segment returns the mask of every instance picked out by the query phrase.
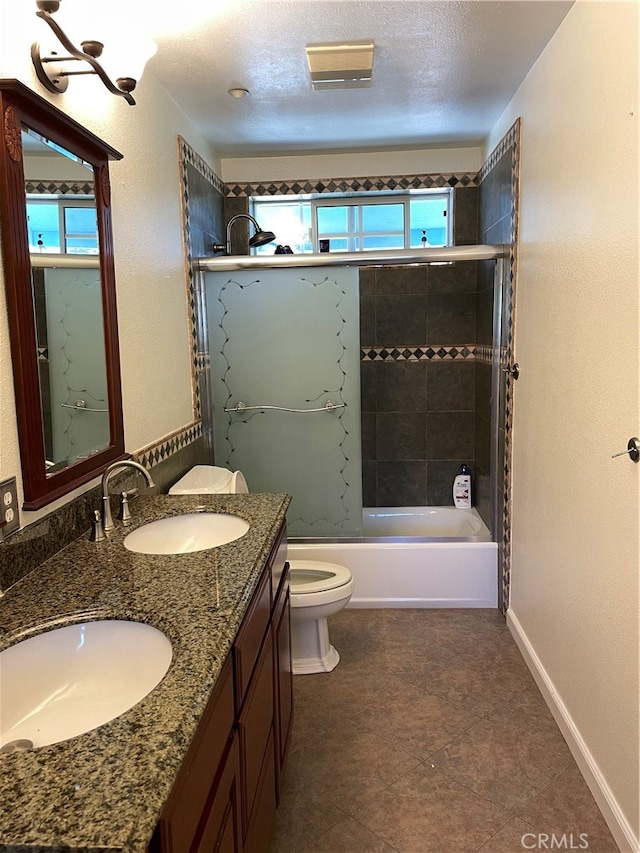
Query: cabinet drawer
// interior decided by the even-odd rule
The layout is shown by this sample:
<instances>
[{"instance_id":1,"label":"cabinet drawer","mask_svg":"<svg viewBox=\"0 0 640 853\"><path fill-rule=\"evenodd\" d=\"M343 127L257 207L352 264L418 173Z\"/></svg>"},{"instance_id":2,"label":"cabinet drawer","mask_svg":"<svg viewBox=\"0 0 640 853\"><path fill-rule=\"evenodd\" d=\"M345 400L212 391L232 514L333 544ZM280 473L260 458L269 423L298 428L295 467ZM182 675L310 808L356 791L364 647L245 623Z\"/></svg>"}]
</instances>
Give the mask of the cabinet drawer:
<instances>
[{"instance_id":1,"label":"cabinet drawer","mask_svg":"<svg viewBox=\"0 0 640 853\"><path fill-rule=\"evenodd\" d=\"M245 833L258 789L258 783L266 749L272 731L273 717L273 642L270 630L265 639L258 662L238 723L240 742L241 772L243 800L243 826Z\"/></svg>"},{"instance_id":2,"label":"cabinet drawer","mask_svg":"<svg viewBox=\"0 0 640 853\"><path fill-rule=\"evenodd\" d=\"M233 670L230 657L225 664L204 717L198 728L164 810L158 826L162 843L162 850L184 853L191 850L212 786L216 770L225 752L234 723Z\"/></svg>"},{"instance_id":3,"label":"cabinet drawer","mask_svg":"<svg viewBox=\"0 0 640 853\"><path fill-rule=\"evenodd\" d=\"M271 601L271 577L269 572L265 571L240 628L233 648L235 672L236 708L240 710L270 619Z\"/></svg>"}]
</instances>

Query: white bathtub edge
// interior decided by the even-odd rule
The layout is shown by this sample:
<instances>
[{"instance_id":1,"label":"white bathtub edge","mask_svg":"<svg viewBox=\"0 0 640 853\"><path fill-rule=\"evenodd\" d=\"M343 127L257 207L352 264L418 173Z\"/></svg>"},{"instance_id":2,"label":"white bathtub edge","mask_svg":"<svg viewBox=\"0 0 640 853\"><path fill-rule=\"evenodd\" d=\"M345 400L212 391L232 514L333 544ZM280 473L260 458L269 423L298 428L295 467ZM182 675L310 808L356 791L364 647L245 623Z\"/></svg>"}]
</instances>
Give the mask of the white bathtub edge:
<instances>
[{"instance_id":1,"label":"white bathtub edge","mask_svg":"<svg viewBox=\"0 0 640 853\"><path fill-rule=\"evenodd\" d=\"M319 560L343 565L352 572L354 588L349 606L355 608L497 608L497 543L425 543L408 545L404 543L344 543L334 542L322 544L288 544L288 556L290 560Z\"/></svg>"},{"instance_id":2,"label":"white bathtub edge","mask_svg":"<svg viewBox=\"0 0 640 853\"><path fill-rule=\"evenodd\" d=\"M513 611L510 608L507 612L507 625L527 664L582 774L616 842L622 851L633 853L640 850L640 840L635 835L621 808L567 708L564 704L546 670Z\"/></svg>"}]
</instances>

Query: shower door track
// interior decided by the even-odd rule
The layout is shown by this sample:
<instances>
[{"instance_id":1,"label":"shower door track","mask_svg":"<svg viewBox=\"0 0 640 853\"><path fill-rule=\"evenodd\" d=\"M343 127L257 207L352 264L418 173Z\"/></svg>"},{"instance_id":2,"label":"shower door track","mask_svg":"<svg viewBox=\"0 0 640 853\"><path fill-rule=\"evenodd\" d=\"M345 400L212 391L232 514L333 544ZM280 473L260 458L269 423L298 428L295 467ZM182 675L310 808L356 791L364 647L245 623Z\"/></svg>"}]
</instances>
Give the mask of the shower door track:
<instances>
[{"instance_id":1,"label":"shower door track","mask_svg":"<svg viewBox=\"0 0 640 853\"><path fill-rule=\"evenodd\" d=\"M469 245L437 248L433 247L405 250L370 250L353 253L343 252L266 255L244 255L201 257L195 260L195 268L203 272L210 271L252 270L322 266L378 266L411 264L452 263L460 261L490 260L504 257L506 249L504 245Z\"/></svg>"}]
</instances>

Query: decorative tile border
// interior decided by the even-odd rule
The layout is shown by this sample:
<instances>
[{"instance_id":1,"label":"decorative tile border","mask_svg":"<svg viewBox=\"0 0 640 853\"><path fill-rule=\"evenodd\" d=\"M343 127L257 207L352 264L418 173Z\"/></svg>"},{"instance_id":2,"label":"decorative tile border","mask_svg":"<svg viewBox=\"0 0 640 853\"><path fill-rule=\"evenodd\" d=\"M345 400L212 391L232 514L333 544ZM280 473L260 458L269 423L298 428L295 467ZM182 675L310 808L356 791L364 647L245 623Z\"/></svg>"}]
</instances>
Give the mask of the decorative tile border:
<instances>
[{"instance_id":1,"label":"decorative tile border","mask_svg":"<svg viewBox=\"0 0 640 853\"><path fill-rule=\"evenodd\" d=\"M319 179L314 181L300 180L251 184L229 183L225 184L225 192L227 196L238 197L311 194L361 192L378 192L388 190L396 190L467 187L479 186L479 174L474 172L468 173L457 173L372 177Z\"/></svg>"},{"instance_id":2,"label":"decorative tile border","mask_svg":"<svg viewBox=\"0 0 640 853\"><path fill-rule=\"evenodd\" d=\"M503 285L503 302L501 359L499 364L511 364L513 359L519 230L519 185L520 163L521 119L518 118L490 155L480 171L480 181L484 180L501 158L510 152L511 162L509 243L509 255L506 266L506 279ZM504 391L505 437L504 457L502 461L504 501L501 514L502 524L501 538L502 552L501 574L502 602L503 612L508 608L510 590L512 504L512 492L513 390L512 386L513 380L510 374L505 374Z\"/></svg>"},{"instance_id":3,"label":"decorative tile border","mask_svg":"<svg viewBox=\"0 0 640 853\"><path fill-rule=\"evenodd\" d=\"M46 182L42 181L25 181L25 192L29 194L63 195L67 194L72 195L85 195L94 196L95 192L95 185L91 182L80 183L76 182L72 183L62 180L47 180Z\"/></svg>"},{"instance_id":4,"label":"decorative tile border","mask_svg":"<svg viewBox=\"0 0 640 853\"><path fill-rule=\"evenodd\" d=\"M195 441L202 436L202 423L198 422L187 426L175 431L162 439L132 454L132 458L147 468L157 464Z\"/></svg>"},{"instance_id":5,"label":"decorative tile border","mask_svg":"<svg viewBox=\"0 0 640 853\"><path fill-rule=\"evenodd\" d=\"M199 156L183 138L179 136L178 141L181 154L181 162L185 164L190 163L221 195L225 195L225 185L223 182L200 155Z\"/></svg>"},{"instance_id":6,"label":"decorative tile border","mask_svg":"<svg viewBox=\"0 0 640 853\"><path fill-rule=\"evenodd\" d=\"M378 347L361 348L361 362L396 361L449 361L457 359L471 362L477 360L476 355L477 346L473 344L458 345L442 344L424 345L418 346Z\"/></svg>"}]
</instances>

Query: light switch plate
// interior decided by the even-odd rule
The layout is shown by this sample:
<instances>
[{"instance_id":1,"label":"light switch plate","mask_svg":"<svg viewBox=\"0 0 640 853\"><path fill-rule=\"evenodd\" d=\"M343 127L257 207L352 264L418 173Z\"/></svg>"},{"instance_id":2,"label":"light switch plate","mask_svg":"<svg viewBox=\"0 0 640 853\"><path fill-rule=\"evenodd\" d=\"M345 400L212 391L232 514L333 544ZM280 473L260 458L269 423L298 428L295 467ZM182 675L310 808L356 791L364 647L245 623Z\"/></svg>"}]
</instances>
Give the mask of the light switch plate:
<instances>
[{"instance_id":1,"label":"light switch plate","mask_svg":"<svg viewBox=\"0 0 640 853\"><path fill-rule=\"evenodd\" d=\"M2 527L1 532L4 537L19 529L20 525L16 478L14 477L5 480L0 483L0 518L6 522L6 525Z\"/></svg>"}]
</instances>

